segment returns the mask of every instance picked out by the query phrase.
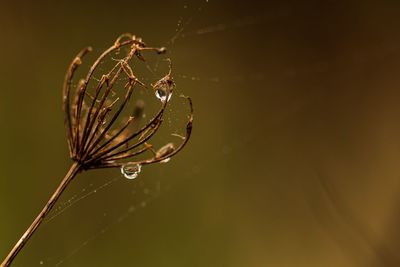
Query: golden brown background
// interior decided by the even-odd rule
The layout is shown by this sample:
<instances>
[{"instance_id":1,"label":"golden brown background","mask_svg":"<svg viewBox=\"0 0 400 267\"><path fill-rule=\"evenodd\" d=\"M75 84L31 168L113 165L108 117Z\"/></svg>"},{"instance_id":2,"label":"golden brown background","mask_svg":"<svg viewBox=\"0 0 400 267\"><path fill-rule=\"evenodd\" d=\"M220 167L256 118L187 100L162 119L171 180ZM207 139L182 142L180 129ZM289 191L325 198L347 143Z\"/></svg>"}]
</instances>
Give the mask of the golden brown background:
<instances>
[{"instance_id":1,"label":"golden brown background","mask_svg":"<svg viewBox=\"0 0 400 267\"><path fill-rule=\"evenodd\" d=\"M400 3L395 1L223 1L49 1L1 2L0 14L0 126L0 256L4 256L34 218L69 167L61 107L61 86L65 69L76 52L87 45L93 45L96 53L109 46L120 33L133 32L152 45L167 45L174 64L174 77L180 92L192 96L195 106L194 132L188 146L168 164L148 166L133 182L120 177L119 170L95 171L79 175L61 199L60 204L89 194L39 229L15 261L14 266L139 266L265 267L304 266L310 267L400 266L399 216L400 166ZM169 41L181 27L176 24L181 18L184 23L182 35L172 45ZM169 116L185 112L177 110Z\"/></svg>"}]
</instances>

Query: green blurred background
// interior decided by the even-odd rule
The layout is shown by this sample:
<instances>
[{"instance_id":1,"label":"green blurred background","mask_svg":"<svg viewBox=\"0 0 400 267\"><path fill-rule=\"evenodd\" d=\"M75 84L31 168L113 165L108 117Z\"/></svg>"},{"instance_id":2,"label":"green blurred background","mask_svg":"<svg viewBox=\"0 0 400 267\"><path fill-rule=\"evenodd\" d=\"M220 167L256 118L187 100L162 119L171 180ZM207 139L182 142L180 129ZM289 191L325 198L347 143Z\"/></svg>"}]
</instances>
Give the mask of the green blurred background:
<instances>
[{"instance_id":1,"label":"green blurred background","mask_svg":"<svg viewBox=\"0 0 400 267\"><path fill-rule=\"evenodd\" d=\"M69 167L61 106L61 87L65 70L77 51L90 44L96 53L109 46L120 33L132 32L153 46L166 45L174 65L174 77L179 91L193 98L195 109L194 132L188 146L169 163L149 166L133 182L122 178L118 170L100 170L79 174L60 200L58 209L68 206L68 200L75 204L47 223L43 224L17 258L13 266L216 266L221 267L310 266L400 266L399 216L400 166L400 79L400 3L394 1L211 1L49 1L1 2L0 19L0 93L0 212L0 256L5 255L38 213ZM188 109L179 107L168 117L184 116ZM182 34L172 43L171 38L182 28ZM179 130L182 124L169 126L173 130Z\"/></svg>"}]
</instances>

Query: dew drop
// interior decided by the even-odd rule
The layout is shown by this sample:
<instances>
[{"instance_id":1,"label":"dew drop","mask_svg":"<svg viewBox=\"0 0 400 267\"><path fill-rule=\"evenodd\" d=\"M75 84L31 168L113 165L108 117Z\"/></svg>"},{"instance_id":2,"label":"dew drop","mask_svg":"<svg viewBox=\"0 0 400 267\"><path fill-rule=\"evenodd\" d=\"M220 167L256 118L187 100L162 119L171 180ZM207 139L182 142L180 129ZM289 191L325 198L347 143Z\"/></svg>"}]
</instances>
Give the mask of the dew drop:
<instances>
[{"instance_id":1,"label":"dew drop","mask_svg":"<svg viewBox=\"0 0 400 267\"><path fill-rule=\"evenodd\" d=\"M125 178L130 179L134 179L138 176L141 171L141 166L140 164L132 163L126 163L128 164L124 164L121 168L121 173L123 174Z\"/></svg>"},{"instance_id":2,"label":"dew drop","mask_svg":"<svg viewBox=\"0 0 400 267\"><path fill-rule=\"evenodd\" d=\"M164 88L160 87L160 88L155 89L155 94L157 98L163 102L168 101L171 99L172 93L171 91L169 94L166 92L168 91ZM167 95L168 95L168 99L167 100Z\"/></svg>"}]
</instances>

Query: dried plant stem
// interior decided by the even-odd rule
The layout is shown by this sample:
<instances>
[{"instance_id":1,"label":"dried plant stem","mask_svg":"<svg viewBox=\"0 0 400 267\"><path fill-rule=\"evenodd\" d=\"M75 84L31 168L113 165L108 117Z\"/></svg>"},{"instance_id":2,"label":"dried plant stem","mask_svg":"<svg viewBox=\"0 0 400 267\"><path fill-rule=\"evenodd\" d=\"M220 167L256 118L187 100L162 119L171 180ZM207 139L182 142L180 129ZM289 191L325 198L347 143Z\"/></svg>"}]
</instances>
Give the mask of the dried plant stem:
<instances>
[{"instance_id":1,"label":"dried plant stem","mask_svg":"<svg viewBox=\"0 0 400 267\"><path fill-rule=\"evenodd\" d=\"M48 201L42 210L33 222L18 241L15 245L1 264L0 267L8 267L12 262L36 230L51 210L67 186L75 176L79 172L81 167L79 163L74 162L58 187Z\"/></svg>"},{"instance_id":2,"label":"dried plant stem","mask_svg":"<svg viewBox=\"0 0 400 267\"><path fill-rule=\"evenodd\" d=\"M175 84L171 75L171 61L169 60L170 69L168 73L151 86L161 103L159 110L143 127L128 128L135 123L137 118L131 116L127 118L120 118L122 113L126 108L131 97L135 86L149 87L137 79L130 64L135 58L144 61L141 51L151 51L161 54L166 52L165 48L159 48L147 47L142 40L129 33L119 36L112 46L103 52L94 62L85 78L80 80L76 86L72 86L73 77L76 70L82 63L82 58L93 49L89 47L83 49L72 61L67 71L63 86L63 99L64 123L66 130L70 157L74 162L67 174L42 210L12 249L0 266L6 267L10 265L51 210L67 186L78 172L91 169L108 168L125 168L127 164L138 166L166 161L183 149L190 137L192 131L193 117L193 107L191 98L182 96L187 99L190 107L190 112L186 126L186 134L179 146L175 147L173 143L168 144L157 151L153 150L153 146L148 142L158 130L163 120L163 115ZM102 75L96 86L89 86L89 82L98 66L110 55L122 48L127 54L121 59L116 60L117 62L111 70ZM119 98L113 98L113 93L117 84L127 82L120 93L124 96L117 105ZM153 152L153 157L144 160L130 161L136 156L149 150ZM84 100L86 94L92 101L87 105ZM88 91L89 87L95 89L93 96Z\"/></svg>"}]
</instances>

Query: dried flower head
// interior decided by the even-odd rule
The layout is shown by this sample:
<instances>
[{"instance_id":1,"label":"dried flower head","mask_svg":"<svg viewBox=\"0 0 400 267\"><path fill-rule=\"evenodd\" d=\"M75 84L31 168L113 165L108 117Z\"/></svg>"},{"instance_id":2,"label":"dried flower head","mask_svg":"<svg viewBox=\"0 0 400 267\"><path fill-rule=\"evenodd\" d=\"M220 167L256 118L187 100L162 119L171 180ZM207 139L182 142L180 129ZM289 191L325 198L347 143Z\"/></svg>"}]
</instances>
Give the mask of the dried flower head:
<instances>
[{"instance_id":1,"label":"dried flower head","mask_svg":"<svg viewBox=\"0 0 400 267\"><path fill-rule=\"evenodd\" d=\"M186 96L190 106L190 113L186 128L186 134L182 139L182 143L177 147L170 142L156 151L150 143L151 139L160 127L165 109L171 96L174 84L171 74L171 61L169 72L151 86L157 98L161 101L161 105L153 118L140 127L138 120L143 113L144 103L138 100L131 116L125 119L121 116L131 97L134 89L139 86L149 88L135 76L131 63L135 58L144 61L143 52L152 51L160 54L166 52L165 48L157 48L147 47L141 39L129 34L122 34L113 45L102 53L94 62L85 78L80 80L74 90L72 84L73 75L82 61L82 57L92 50L90 47L83 49L74 59L70 65L66 74L63 89L63 108L65 116L64 120L70 155L74 162L71 167L39 214L11 250L0 265L0 267L8 267L13 261L51 210L67 186L79 171L86 169L120 167L126 178L133 179L137 177L142 165L160 162L166 162L183 148L188 141L192 130L193 114L192 100ZM96 79L92 76L107 57L114 53L120 52L123 47L126 54L120 59L114 59L115 65L98 80L93 93L89 92L90 82ZM153 153L150 159L135 161L135 157L149 150ZM122 98L116 97L117 84L123 84Z\"/></svg>"},{"instance_id":2,"label":"dried flower head","mask_svg":"<svg viewBox=\"0 0 400 267\"><path fill-rule=\"evenodd\" d=\"M191 99L187 97L191 111L186 128L186 134L181 145L173 149L165 150L169 153L153 153L153 157L146 160L134 161L134 157L148 150L153 151L150 139L158 130L162 122L163 115L173 91L174 83L171 73L171 61L169 72L149 87L136 77L131 64L136 58L138 62L144 61L143 52L152 51L160 54L166 52L165 48L159 48L147 47L141 39L129 34L124 34L117 39L114 44L100 55L90 68L86 78L79 81L74 93L71 92L73 76L77 68L82 62L82 57L91 51L90 47L83 49L72 62L66 74L63 92L63 104L65 115L65 124L70 153L70 157L84 169L116 167L122 167L127 161L142 165L158 162L168 159L180 151L188 141L191 133L193 117L193 111ZM140 128L131 127L138 119L137 115L143 113L143 103L138 103L132 116L127 118L121 124L121 112L130 100L134 89L139 86L153 89L157 98L159 98L161 105L154 117L146 124ZM109 72L102 74L95 88L93 95L88 92L88 85L95 71L106 57L125 46L126 55L121 59L115 60L115 64ZM124 99L113 98L115 84L124 81ZM84 99L90 99L87 105Z\"/></svg>"}]
</instances>

